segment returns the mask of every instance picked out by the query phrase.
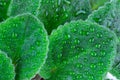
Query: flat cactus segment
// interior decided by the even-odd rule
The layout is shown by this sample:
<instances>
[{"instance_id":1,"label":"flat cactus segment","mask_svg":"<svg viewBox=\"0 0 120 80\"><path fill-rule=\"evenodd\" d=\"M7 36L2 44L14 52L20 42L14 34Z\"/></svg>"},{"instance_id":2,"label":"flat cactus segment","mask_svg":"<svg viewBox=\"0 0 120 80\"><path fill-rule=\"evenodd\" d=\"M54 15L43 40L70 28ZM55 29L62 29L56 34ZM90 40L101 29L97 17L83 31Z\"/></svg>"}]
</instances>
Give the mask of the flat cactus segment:
<instances>
[{"instance_id":1,"label":"flat cactus segment","mask_svg":"<svg viewBox=\"0 0 120 80\"><path fill-rule=\"evenodd\" d=\"M90 0L90 2L92 10L95 10L104 5L105 3L111 1L109 0Z\"/></svg>"},{"instance_id":2,"label":"flat cactus segment","mask_svg":"<svg viewBox=\"0 0 120 80\"><path fill-rule=\"evenodd\" d=\"M117 55L116 56L113 64L112 69L110 72L113 74L115 74L120 80L120 69L119 71L120 65L119 67L120 59L120 0L114 0L106 4L102 7L97 10L90 15L87 20L88 21L92 22L97 23L104 26L105 27L106 27L115 32L119 40L119 43L117 47L118 47L117 51Z\"/></svg>"},{"instance_id":3,"label":"flat cactus segment","mask_svg":"<svg viewBox=\"0 0 120 80\"><path fill-rule=\"evenodd\" d=\"M19 15L15 17L10 18L0 24L0 49L5 52L6 52L9 57L13 60L13 63L16 67L16 80L29 80L36 75L37 71L38 73L41 66L42 66L46 58L47 53L48 49L48 39L46 30L44 28L43 24L34 16L28 13L24 13L26 14Z\"/></svg>"},{"instance_id":4,"label":"flat cactus segment","mask_svg":"<svg viewBox=\"0 0 120 80\"><path fill-rule=\"evenodd\" d=\"M1 51L0 52L0 80L14 80L15 76L15 69L13 64L12 63L11 59L7 57L6 53L5 53Z\"/></svg>"},{"instance_id":5,"label":"flat cactus segment","mask_svg":"<svg viewBox=\"0 0 120 80\"><path fill-rule=\"evenodd\" d=\"M118 2L115 0L114 2L114 0L110 2L105 4L105 5L99 8L98 10L92 12L94 13L90 14L87 20L88 21L92 22L97 23L104 26L105 27L106 27L114 31L118 37L119 39L120 33L119 25L120 27L119 22L120 22L119 18L120 12L119 14L120 8L119 10L120 4L120 2Z\"/></svg>"},{"instance_id":6,"label":"flat cactus segment","mask_svg":"<svg viewBox=\"0 0 120 80\"><path fill-rule=\"evenodd\" d=\"M8 16L16 16L16 15L28 12L34 14L36 14L36 11L39 6L39 4L40 0L11 0L11 1L8 12Z\"/></svg>"},{"instance_id":7,"label":"flat cactus segment","mask_svg":"<svg viewBox=\"0 0 120 80\"><path fill-rule=\"evenodd\" d=\"M103 27L96 24L91 23L79 20L80 21L73 21L62 26L59 26L58 29L53 31L50 36L49 39L50 42L49 47L48 57L45 64L43 66L40 71L40 75L47 80L58 80L56 79L63 80L102 80L105 75L110 68L111 66L112 61L114 58L116 52L117 40L118 42L116 35L112 32L106 28Z\"/></svg>"},{"instance_id":8,"label":"flat cactus segment","mask_svg":"<svg viewBox=\"0 0 120 80\"><path fill-rule=\"evenodd\" d=\"M50 34L53 29L55 29L60 25L65 24L63 23L68 22L72 20L82 19L86 19L89 14L91 13L91 9L90 5L89 0L41 0L40 4L41 4L39 8L37 14L37 16L43 23L44 21L45 27L47 30L49 34Z\"/></svg>"},{"instance_id":9,"label":"flat cactus segment","mask_svg":"<svg viewBox=\"0 0 120 80\"><path fill-rule=\"evenodd\" d=\"M0 0L0 22L4 20L8 17L7 15L8 7L10 3L11 0Z\"/></svg>"}]
</instances>

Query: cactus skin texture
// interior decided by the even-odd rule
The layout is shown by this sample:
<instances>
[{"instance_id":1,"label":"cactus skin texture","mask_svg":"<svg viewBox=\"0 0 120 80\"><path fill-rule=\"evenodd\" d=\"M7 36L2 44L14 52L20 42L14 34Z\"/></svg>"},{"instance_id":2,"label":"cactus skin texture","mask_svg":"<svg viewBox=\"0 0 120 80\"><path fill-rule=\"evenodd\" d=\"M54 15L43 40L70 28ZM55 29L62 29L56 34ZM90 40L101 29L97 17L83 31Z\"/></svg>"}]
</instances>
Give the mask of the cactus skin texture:
<instances>
[{"instance_id":1,"label":"cactus skin texture","mask_svg":"<svg viewBox=\"0 0 120 80\"><path fill-rule=\"evenodd\" d=\"M105 3L111 1L109 0L89 0L91 5L92 10L95 10L99 8L99 7L104 5Z\"/></svg>"},{"instance_id":2,"label":"cactus skin texture","mask_svg":"<svg viewBox=\"0 0 120 80\"><path fill-rule=\"evenodd\" d=\"M12 63L11 59L7 57L9 56L5 55L7 54L1 51L0 52L0 80L14 80L15 75L15 71L14 66Z\"/></svg>"},{"instance_id":3,"label":"cactus skin texture","mask_svg":"<svg viewBox=\"0 0 120 80\"><path fill-rule=\"evenodd\" d=\"M8 17L7 14L8 8L10 1L11 0L0 0L0 22L4 20Z\"/></svg>"},{"instance_id":4,"label":"cactus skin texture","mask_svg":"<svg viewBox=\"0 0 120 80\"><path fill-rule=\"evenodd\" d=\"M117 40L118 42L116 35L112 32L106 28L98 25L80 20L78 21L73 21L57 28L57 30L54 30L49 37L49 41L50 41L48 56L46 62L41 69L39 74L44 78L47 80L88 80L102 80L106 74L106 72L110 69L112 61L114 58L116 52Z\"/></svg>"},{"instance_id":5,"label":"cactus skin texture","mask_svg":"<svg viewBox=\"0 0 120 80\"><path fill-rule=\"evenodd\" d=\"M120 66L120 0L114 0L106 4L102 7L101 6L98 10L94 11L91 15L90 14L87 20L88 21L100 24L100 25L104 25L103 26L108 28L114 32L115 32L119 40L119 42L117 46L117 52L114 62L112 66L112 68L110 72L118 78L120 79L120 68L119 70Z\"/></svg>"},{"instance_id":6,"label":"cactus skin texture","mask_svg":"<svg viewBox=\"0 0 120 80\"><path fill-rule=\"evenodd\" d=\"M89 0L43 0L40 2L41 6L39 8L38 13L37 15L40 20L44 22L45 26L45 27L47 30L49 34L50 34L52 30L57 28L60 25L65 24L63 23L68 22L72 20L82 19L86 19L87 17L91 12L91 8L89 2Z\"/></svg>"},{"instance_id":7,"label":"cactus skin texture","mask_svg":"<svg viewBox=\"0 0 120 80\"><path fill-rule=\"evenodd\" d=\"M13 64L15 65L16 69L16 80L29 80L37 74L38 71L39 73L40 68L43 64L46 58L47 53L48 49L48 39L46 30L44 28L43 24L34 16L28 13L24 13L26 14L22 14L15 17L12 17L8 19L0 24L0 49L5 52L6 52L9 57L13 60Z\"/></svg>"},{"instance_id":8,"label":"cactus skin texture","mask_svg":"<svg viewBox=\"0 0 120 80\"><path fill-rule=\"evenodd\" d=\"M8 12L8 16L16 16L16 15L28 12L34 14L36 14L37 11L36 11L39 6L39 1L41 0L11 0L11 1Z\"/></svg>"},{"instance_id":9,"label":"cactus skin texture","mask_svg":"<svg viewBox=\"0 0 120 80\"><path fill-rule=\"evenodd\" d=\"M13 16L23 13L29 12L35 15L43 22L44 22L45 26L45 27L47 30L48 34L50 34L52 30L57 28L60 25L65 23L66 22L73 20L81 19L85 20L91 12L92 11L91 8L89 0L12 0L9 8L8 14L9 16Z\"/></svg>"}]
</instances>

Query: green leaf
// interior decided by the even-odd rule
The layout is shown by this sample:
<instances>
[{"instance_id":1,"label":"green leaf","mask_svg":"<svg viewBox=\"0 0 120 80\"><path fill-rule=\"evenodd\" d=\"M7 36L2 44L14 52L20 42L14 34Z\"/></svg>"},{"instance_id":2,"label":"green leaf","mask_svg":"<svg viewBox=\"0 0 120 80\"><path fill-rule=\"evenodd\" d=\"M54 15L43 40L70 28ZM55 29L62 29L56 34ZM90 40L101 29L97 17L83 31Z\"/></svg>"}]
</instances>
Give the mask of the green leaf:
<instances>
[{"instance_id":1,"label":"green leaf","mask_svg":"<svg viewBox=\"0 0 120 80\"><path fill-rule=\"evenodd\" d=\"M0 0L0 22L4 20L8 17L7 14L8 7L11 0Z\"/></svg>"},{"instance_id":2,"label":"green leaf","mask_svg":"<svg viewBox=\"0 0 120 80\"><path fill-rule=\"evenodd\" d=\"M47 56L46 62L43 66L40 71L40 75L47 80L58 80L56 79L63 80L102 80L106 73L110 68L111 67L112 59L114 58L116 51L117 38L115 34L106 28L103 27L93 23L85 22L80 20L78 21L73 21L62 26L59 26L57 30L54 30L51 34L49 38L50 43L49 47L48 58Z\"/></svg>"},{"instance_id":3,"label":"green leaf","mask_svg":"<svg viewBox=\"0 0 120 80\"><path fill-rule=\"evenodd\" d=\"M12 63L11 59L7 57L6 53L5 53L1 51L0 52L0 80L14 80L15 74L15 70L14 72L15 69L13 64Z\"/></svg>"},{"instance_id":4,"label":"green leaf","mask_svg":"<svg viewBox=\"0 0 120 80\"><path fill-rule=\"evenodd\" d=\"M39 5L40 1L41 0L12 0L9 7L8 14L10 16L16 16L16 15L28 12L34 14L36 14L37 11L36 11L38 8L40 4Z\"/></svg>"},{"instance_id":5,"label":"green leaf","mask_svg":"<svg viewBox=\"0 0 120 80\"><path fill-rule=\"evenodd\" d=\"M114 0L106 4L102 7L95 11L88 17L87 21L88 21L92 22L97 23L104 26L105 27L106 27L115 32L119 40L119 43L117 47L118 47L117 51L117 55L116 56L113 64L112 69L110 72L115 75L120 79L120 0Z\"/></svg>"},{"instance_id":6,"label":"green leaf","mask_svg":"<svg viewBox=\"0 0 120 80\"><path fill-rule=\"evenodd\" d=\"M16 80L29 80L33 77L34 77L36 73L38 73L40 68L43 64L45 60L47 54L48 48L48 41L47 34L46 30L45 30L43 25L37 18L32 15L28 13L20 15L19 15L15 17L12 17L8 19L0 24L0 48L1 50L6 52L9 57L12 58L14 65L16 65Z\"/></svg>"},{"instance_id":7,"label":"green leaf","mask_svg":"<svg viewBox=\"0 0 120 80\"><path fill-rule=\"evenodd\" d=\"M65 24L63 23L68 22L72 20L83 19L84 21L91 12L91 8L90 5L89 0L41 0L40 4L41 4L38 10L38 14L37 15L39 19L43 22L44 22L45 26L46 30L47 28L48 34L50 34L52 30L57 28L60 25Z\"/></svg>"},{"instance_id":8,"label":"green leaf","mask_svg":"<svg viewBox=\"0 0 120 80\"><path fill-rule=\"evenodd\" d=\"M90 0L90 2L92 10L95 10L104 5L105 3L111 1L109 0Z\"/></svg>"}]
</instances>

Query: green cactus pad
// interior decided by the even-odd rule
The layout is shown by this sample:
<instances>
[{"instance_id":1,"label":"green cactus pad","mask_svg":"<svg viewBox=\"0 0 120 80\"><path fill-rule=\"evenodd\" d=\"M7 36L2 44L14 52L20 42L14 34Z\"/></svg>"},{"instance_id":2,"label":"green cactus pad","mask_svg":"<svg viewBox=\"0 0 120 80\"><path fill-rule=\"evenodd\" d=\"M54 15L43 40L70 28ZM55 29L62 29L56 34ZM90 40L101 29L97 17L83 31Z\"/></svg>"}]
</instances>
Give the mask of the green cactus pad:
<instances>
[{"instance_id":1,"label":"green cactus pad","mask_svg":"<svg viewBox=\"0 0 120 80\"><path fill-rule=\"evenodd\" d=\"M13 64L12 63L11 59L7 57L6 53L5 53L1 51L0 52L0 80L14 80L15 76L15 69Z\"/></svg>"},{"instance_id":2,"label":"green cactus pad","mask_svg":"<svg viewBox=\"0 0 120 80\"><path fill-rule=\"evenodd\" d=\"M89 14L91 13L91 9L90 5L89 0L41 0L40 4L41 4L38 10L38 14L37 14L39 19L44 22L45 26L45 27L47 30L49 34L50 34L52 30L57 28L60 25L65 23L66 22L73 20L82 19L86 19Z\"/></svg>"},{"instance_id":3,"label":"green cactus pad","mask_svg":"<svg viewBox=\"0 0 120 80\"><path fill-rule=\"evenodd\" d=\"M33 77L34 77L37 72L39 72L40 67L43 65L44 61L46 58L48 47L48 42L47 33L44 28L43 24L35 17L28 13L20 15L19 15L15 17L10 18L0 24L0 48L1 50L6 52L9 57L12 58L13 62L13 63L16 67L16 80L29 80Z\"/></svg>"},{"instance_id":4,"label":"green cactus pad","mask_svg":"<svg viewBox=\"0 0 120 80\"><path fill-rule=\"evenodd\" d=\"M0 22L4 20L8 17L7 14L9 4L11 0L0 0Z\"/></svg>"},{"instance_id":5,"label":"green cactus pad","mask_svg":"<svg viewBox=\"0 0 120 80\"><path fill-rule=\"evenodd\" d=\"M59 26L57 30L54 30L51 34L49 38L50 43L49 48L48 57L45 64L44 65L41 69L40 71L40 75L47 80L58 80L56 79L63 80L102 80L106 73L110 68L112 61L114 58L116 51L117 38L115 34L106 28L103 27L96 24L91 24L93 23L85 22L80 20L78 21L73 21L62 26Z\"/></svg>"},{"instance_id":6,"label":"green cactus pad","mask_svg":"<svg viewBox=\"0 0 120 80\"><path fill-rule=\"evenodd\" d=\"M105 3L111 1L109 0L90 0L90 2L92 10L95 10L99 8L99 7L104 5Z\"/></svg>"},{"instance_id":7,"label":"green cactus pad","mask_svg":"<svg viewBox=\"0 0 120 80\"><path fill-rule=\"evenodd\" d=\"M117 47L118 47L116 56L113 64L112 69L110 72L115 75L120 79L120 69L119 71L120 65L120 0L114 0L106 4L102 7L97 10L90 15L87 20L88 21L92 22L97 23L104 26L105 27L106 27L115 32L119 40L119 43Z\"/></svg>"},{"instance_id":8,"label":"green cactus pad","mask_svg":"<svg viewBox=\"0 0 120 80\"><path fill-rule=\"evenodd\" d=\"M41 0L12 0L9 7L8 14L10 16L16 16L16 15L28 12L34 14L36 14L36 11L40 4L39 5L40 1Z\"/></svg>"}]
</instances>

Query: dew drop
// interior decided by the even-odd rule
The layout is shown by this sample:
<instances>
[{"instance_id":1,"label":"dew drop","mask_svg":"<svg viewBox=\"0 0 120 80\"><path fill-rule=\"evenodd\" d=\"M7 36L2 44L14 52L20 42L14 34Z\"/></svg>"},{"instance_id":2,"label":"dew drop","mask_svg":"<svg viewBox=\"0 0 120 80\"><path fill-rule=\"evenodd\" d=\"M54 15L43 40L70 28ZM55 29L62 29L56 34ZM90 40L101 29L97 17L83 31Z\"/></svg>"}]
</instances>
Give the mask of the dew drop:
<instances>
[{"instance_id":1,"label":"dew drop","mask_svg":"<svg viewBox=\"0 0 120 80\"><path fill-rule=\"evenodd\" d=\"M96 30L94 28L90 28L90 31L93 32Z\"/></svg>"},{"instance_id":2,"label":"dew drop","mask_svg":"<svg viewBox=\"0 0 120 80\"><path fill-rule=\"evenodd\" d=\"M94 52L91 52L91 56L96 56L98 55Z\"/></svg>"},{"instance_id":3,"label":"dew drop","mask_svg":"<svg viewBox=\"0 0 120 80\"><path fill-rule=\"evenodd\" d=\"M90 66L91 68L95 68L97 66L95 64L91 64Z\"/></svg>"},{"instance_id":4,"label":"dew drop","mask_svg":"<svg viewBox=\"0 0 120 80\"><path fill-rule=\"evenodd\" d=\"M81 42L77 39L76 38L74 42L77 44L79 44Z\"/></svg>"},{"instance_id":5,"label":"dew drop","mask_svg":"<svg viewBox=\"0 0 120 80\"><path fill-rule=\"evenodd\" d=\"M79 64L79 67L82 68L84 66L81 64Z\"/></svg>"},{"instance_id":6,"label":"dew drop","mask_svg":"<svg viewBox=\"0 0 120 80\"><path fill-rule=\"evenodd\" d=\"M100 66L103 66L103 63L101 62L97 64Z\"/></svg>"},{"instance_id":7,"label":"dew drop","mask_svg":"<svg viewBox=\"0 0 120 80\"><path fill-rule=\"evenodd\" d=\"M17 37L17 34L16 33L12 33L12 37Z\"/></svg>"},{"instance_id":8,"label":"dew drop","mask_svg":"<svg viewBox=\"0 0 120 80\"><path fill-rule=\"evenodd\" d=\"M62 54L60 54L57 56L58 58L62 57Z\"/></svg>"},{"instance_id":9,"label":"dew drop","mask_svg":"<svg viewBox=\"0 0 120 80\"><path fill-rule=\"evenodd\" d=\"M103 51L101 53L102 56L105 56L106 53Z\"/></svg>"},{"instance_id":10,"label":"dew drop","mask_svg":"<svg viewBox=\"0 0 120 80\"><path fill-rule=\"evenodd\" d=\"M101 38L102 36L102 34L97 34L97 37Z\"/></svg>"},{"instance_id":11,"label":"dew drop","mask_svg":"<svg viewBox=\"0 0 120 80\"><path fill-rule=\"evenodd\" d=\"M89 41L90 42L94 42L94 38L90 38Z\"/></svg>"},{"instance_id":12,"label":"dew drop","mask_svg":"<svg viewBox=\"0 0 120 80\"><path fill-rule=\"evenodd\" d=\"M87 77L91 80L92 79L93 80L93 75L92 77L91 75Z\"/></svg>"},{"instance_id":13,"label":"dew drop","mask_svg":"<svg viewBox=\"0 0 120 80\"><path fill-rule=\"evenodd\" d=\"M96 44L95 46L96 48L100 48L102 46L100 44Z\"/></svg>"},{"instance_id":14,"label":"dew drop","mask_svg":"<svg viewBox=\"0 0 120 80\"><path fill-rule=\"evenodd\" d=\"M36 45L40 45L40 41L36 41Z\"/></svg>"}]
</instances>

